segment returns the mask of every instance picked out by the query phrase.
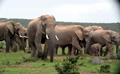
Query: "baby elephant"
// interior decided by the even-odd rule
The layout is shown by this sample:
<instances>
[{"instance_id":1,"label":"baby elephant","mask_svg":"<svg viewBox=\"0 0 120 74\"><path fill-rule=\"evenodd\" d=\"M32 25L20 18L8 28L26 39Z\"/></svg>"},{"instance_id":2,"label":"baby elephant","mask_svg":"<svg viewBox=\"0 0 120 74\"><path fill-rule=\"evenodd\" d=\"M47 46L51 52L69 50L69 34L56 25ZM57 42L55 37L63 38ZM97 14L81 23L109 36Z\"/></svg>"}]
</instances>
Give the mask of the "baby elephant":
<instances>
[{"instance_id":1,"label":"baby elephant","mask_svg":"<svg viewBox=\"0 0 120 74\"><path fill-rule=\"evenodd\" d=\"M92 45L91 46L91 54L90 52L91 56L99 56L100 55L101 45L102 44L97 43Z\"/></svg>"}]
</instances>

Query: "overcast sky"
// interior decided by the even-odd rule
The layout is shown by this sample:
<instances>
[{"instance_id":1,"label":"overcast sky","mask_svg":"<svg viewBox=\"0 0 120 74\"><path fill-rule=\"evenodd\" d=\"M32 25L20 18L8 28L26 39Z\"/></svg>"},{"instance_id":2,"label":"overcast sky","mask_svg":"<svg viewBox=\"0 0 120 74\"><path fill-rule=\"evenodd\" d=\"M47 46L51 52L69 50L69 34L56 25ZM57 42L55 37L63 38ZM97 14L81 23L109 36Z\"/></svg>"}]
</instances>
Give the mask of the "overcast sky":
<instances>
[{"instance_id":1,"label":"overcast sky","mask_svg":"<svg viewBox=\"0 0 120 74\"><path fill-rule=\"evenodd\" d=\"M0 0L0 18L19 18L30 19L34 19L44 14L47 14L54 15L57 21L74 22L95 22L100 23L119 22L120 18L119 16L117 7L114 1L116 0Z\"/></svg>"}]
</instances>

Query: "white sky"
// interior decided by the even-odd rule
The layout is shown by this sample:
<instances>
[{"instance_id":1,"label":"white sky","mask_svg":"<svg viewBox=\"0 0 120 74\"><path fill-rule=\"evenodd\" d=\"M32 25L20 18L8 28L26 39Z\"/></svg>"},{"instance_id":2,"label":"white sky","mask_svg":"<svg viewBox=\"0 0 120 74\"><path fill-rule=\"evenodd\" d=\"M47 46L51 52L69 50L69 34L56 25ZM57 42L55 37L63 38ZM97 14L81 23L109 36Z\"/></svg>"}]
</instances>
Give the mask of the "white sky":
<instances>
[{"instance_id":1,"label":"white sky","mask_svg":"<svg viewBox=\"0 0 120 74\"><path fill-rule=\"evenodd\" d=\"M115 0L0 0L0 18L21 18L30 19L34 19L44 14L47 14L54 15L57 21L74 22L82 22L105 23L115 22L119 22L120 18L117 9L118 11L117 7L113 1Z\"/></svg>"}]
</instances>

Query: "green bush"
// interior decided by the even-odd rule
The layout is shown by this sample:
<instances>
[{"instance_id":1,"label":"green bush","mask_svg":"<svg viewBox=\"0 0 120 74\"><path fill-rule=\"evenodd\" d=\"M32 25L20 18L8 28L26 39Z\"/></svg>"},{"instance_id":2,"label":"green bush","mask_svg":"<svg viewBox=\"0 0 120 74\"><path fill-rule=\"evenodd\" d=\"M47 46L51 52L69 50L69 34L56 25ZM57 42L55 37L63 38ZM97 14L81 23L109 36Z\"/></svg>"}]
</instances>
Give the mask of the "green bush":
<instances>
[{"instance_id":1,"label":"green bush","mask_svg":"<svg viewBox=\"0 0 120 74\"><path fill-rule=\"evenodd\" d=\"M100 69L100 73L110 73L110 65L101 65Z\"/></svg>"},{"instance_id":2,"label":"green bush","mask_svg":"<svg viewBox=\"0 0 120 74\"><path fill-rule=\"evenodd\" d=\"M57 70L58 74L80 74L78 70L78 68L77 64L76 64L79 58L79 56L78 56L74 58L72 57L67 57L67 58L63 60L62 66L58 65L60 64L55 64L55 69Z\"/></svg>"}]
</instances>

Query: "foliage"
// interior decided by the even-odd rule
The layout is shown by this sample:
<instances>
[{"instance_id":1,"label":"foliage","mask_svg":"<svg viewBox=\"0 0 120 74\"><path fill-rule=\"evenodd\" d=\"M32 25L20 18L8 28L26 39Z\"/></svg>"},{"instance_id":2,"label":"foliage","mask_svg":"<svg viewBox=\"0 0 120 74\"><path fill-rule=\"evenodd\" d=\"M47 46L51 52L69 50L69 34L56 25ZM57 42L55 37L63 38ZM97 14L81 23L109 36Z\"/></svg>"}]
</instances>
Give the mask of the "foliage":
<instances>
[{"instance_id":1,"label":"foliage","mask_svg":"<svg viewBox=\"0 0 120 74\"><path fill-rule=\"evenodd\" d=\"M120 59L120 52L118 52L117 59Z\"/></svg>"},{"instance_id":2,"label":"foliage","mask_svg":"<svg viewBox=\"0 0 120 74\"><path fill-rule=\"evenodd\" d=\"M55 69L57 70L59 74L80 74L78 70L78 68L77 64L76 64L79 58L79 56L78 56L74 58L72 57L67 57L67 58L63 60L62 66L61 66L58 64L55 65Z\"/></svg>"},{"instance_id":3,"label":"foliage","mask_svg":"<svg viewBox=\"0 0 120 74\"><path fill-rule=\"evenodd\" d=\"M4 47L5 43L4 41L0 41L0 49L6 48Z\"/></svg>"},{"instance_id":4,"label":"foliage","mask_svg":"<svg viewBox=\"0 0 120 74\"><path fill-rule=\"evenodd\" d=\"M110 73L110 65L101 65L100 70L101 73Z\"/></svg>"}]
</instances>

